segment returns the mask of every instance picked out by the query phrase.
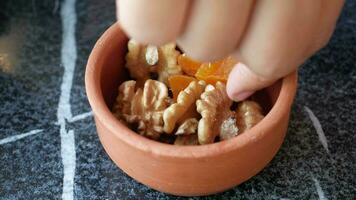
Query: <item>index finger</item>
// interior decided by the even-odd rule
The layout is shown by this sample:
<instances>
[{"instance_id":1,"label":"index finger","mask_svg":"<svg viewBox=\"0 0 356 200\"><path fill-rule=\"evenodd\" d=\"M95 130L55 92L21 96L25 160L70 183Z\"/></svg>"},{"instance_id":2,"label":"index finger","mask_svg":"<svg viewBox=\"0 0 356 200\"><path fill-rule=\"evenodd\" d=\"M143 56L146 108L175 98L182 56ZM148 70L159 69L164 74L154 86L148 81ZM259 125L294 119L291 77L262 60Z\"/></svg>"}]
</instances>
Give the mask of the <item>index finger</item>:
<instances>
[{"instance_id":1,"label":"index finger","mask_svg":"<svg viewBox=\"0 0 356 200\"><path fill-rule=\"evenodd\" d=\"M148 0L116 0L118 19L124 31L132 38L141 43L148 44L161 45L175 40L183 27L184 20L188 7L189 1L187 0Z\"/></svg>"}]
</instances>

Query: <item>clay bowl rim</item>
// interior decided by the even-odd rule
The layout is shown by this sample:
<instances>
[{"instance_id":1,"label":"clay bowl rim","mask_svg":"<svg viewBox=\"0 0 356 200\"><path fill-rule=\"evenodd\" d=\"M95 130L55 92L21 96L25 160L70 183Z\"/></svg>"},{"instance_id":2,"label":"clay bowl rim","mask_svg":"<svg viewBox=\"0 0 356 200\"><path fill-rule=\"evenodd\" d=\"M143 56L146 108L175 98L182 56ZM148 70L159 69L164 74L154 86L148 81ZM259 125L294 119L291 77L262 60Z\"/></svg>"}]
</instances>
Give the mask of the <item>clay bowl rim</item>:
<instances>
[{"instance_id":1,"label":"clay bowl rim","mask_svg":"<svg viewBox=\"0 0 356 200\"><path fill-rule=\"evenodd\" d=\"M271 130L271 126L278 126L282 118L288 117L289 111L293 102L297 85L297 72L294 72L282 79L281 88L277 99L274 105L261 122L243 134L239 135L232 139L211 144L195 146L177 146L163 143L146 138L136 133L117 120L111 112L104 100L100 86L101 70L103 66L98 64L101 58L106 57L103 54L105 48L110 48L112 42L118 34L123 34L118 23L115 23L109 28L103 34L96 43L89 57L85 74L85 83L87 96L95 117L112 133L118 138L128 144L142 151L149 152L154 155L163 157L186 158L204 158L217 156L238 149L262 139L267 134L274 134Z\"/></svg>"}]
</instances>

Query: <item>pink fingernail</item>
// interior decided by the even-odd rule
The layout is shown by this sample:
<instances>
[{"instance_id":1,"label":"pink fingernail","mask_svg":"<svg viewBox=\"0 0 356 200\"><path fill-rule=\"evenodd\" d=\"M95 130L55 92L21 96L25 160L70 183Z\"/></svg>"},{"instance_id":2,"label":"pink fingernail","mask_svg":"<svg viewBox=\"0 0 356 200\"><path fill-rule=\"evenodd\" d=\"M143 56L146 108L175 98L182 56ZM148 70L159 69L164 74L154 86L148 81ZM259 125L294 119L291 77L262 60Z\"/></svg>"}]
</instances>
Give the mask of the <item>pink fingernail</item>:
<instances>
[{"instance_id":1,"label":"pink fingernail","mask_svg":"<svg viewBox=\"0 0 356 200\"><path fill-rule=\"evenodd\" d=\"M234 96L234 101L242 101L244 100L253 94L255 92L249 91L244 91L246 92L242 92Z\"/></svg>"}]
</instances>

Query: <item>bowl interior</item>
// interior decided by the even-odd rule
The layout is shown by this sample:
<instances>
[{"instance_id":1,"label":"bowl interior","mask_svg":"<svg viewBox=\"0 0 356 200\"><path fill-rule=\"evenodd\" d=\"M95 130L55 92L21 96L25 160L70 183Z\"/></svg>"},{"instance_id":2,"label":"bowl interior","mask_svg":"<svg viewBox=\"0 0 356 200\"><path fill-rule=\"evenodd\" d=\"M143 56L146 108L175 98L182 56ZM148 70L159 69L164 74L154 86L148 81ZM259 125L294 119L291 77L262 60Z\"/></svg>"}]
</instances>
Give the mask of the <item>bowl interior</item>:
<instances>
[{"instance_id":1,"label":"bowl interior","mask_svg":"<svg viewBox=\"0 0 356 200\"><path fill-rule=\"evenodd\" d=\"M105 103L111 111L112 105L113 105L118 94L118 88L121 83L125 81L130 79L129 74L127 70L124 66L125 66L125 56L127 52L127 45L128 39L124 38L111 48L107 48L108 52L107 54L104 54L103 63L103 67L99 74L100 78L100 86Z\"/></svg>"},{"instance_id":2,"label":"bowl interior","mask_svg":"<svg viewBox=\"0 0 356 200\"><path fill-rule=\"evenodd\" d=\"M116 119L110 111L118 93L118 86L124 81L130 79L125 66L125 56L127 52L127 45L128 39L120 28L118 24L115 24L105 32L96 44L92 53L89 58L86 74L86 87L89 100L97 120L99 120L103 123L118 137L134 146L144 151L150 151L158 155L178 157L190 157L192 152L197 157L202 157L211 156L225 152L238 148L250 143L251 139L256 139L255 134L262 135L267 133L264 131L254 131L258 129L263 130L269 127L276 126L280 119L287 117L290 107L294 96L296 85L296 74L289 76L285 79L281 79L271 86L255 93L252 98L261 104L264 110L266 117L257 125L244 134L242 134L233 139L208 145L194 146L177 146L169 145L151 140L134 133Z\"/></svg>"},{"instance_id":3,"label":"bowl interior","mask_svg":"<svg viewBox=\"0 0 356 200\"><path fill-rule=\"evenodd\" d=\"M106 58L103 58L103 68L100 74L100 86L105 103L107 107L111 110L112 107L118 94L118 88L121 83L125 81L130 79L129 73L125 67L125 56L127 52L127 44L128 40L127 38L121 41L120 40L120 45L116 45L115 44L116 48L108 49L110 50L108 54L106 54ZM260 104L263 109L265 115L267 115L275 103L278 97L281 88L282 80L279 80L271 86L262 90L256 92L251 98L252 100L256 101Z\"/></svg>"},{"instance_id":4,"label":"bowl interior","mask_svg":"<svg viewBox=\"0 0 356 200\"><path fill-rule=\"evenodd\" d=\"M85 76L86 92L93 111L99 137L107 153L117 165L133 178L157 190L175 194L192 195L210 194L227 189L244 181L256 174L273 158L283 141L288 124L290 108L295 94L297 77L296 72L278 81L273 85L256 93L252 98L261 104L266 114L265 118L251 129L229 140L206 145L184 146L171 145L148 139L135 133L117 119L110 111L118 93L118 86L124 81L129 79L128 73L124 66L128 39L120 28L119 24L114 24L100 38L96 44L89 58Z\"/></svg>"}]
</instances>

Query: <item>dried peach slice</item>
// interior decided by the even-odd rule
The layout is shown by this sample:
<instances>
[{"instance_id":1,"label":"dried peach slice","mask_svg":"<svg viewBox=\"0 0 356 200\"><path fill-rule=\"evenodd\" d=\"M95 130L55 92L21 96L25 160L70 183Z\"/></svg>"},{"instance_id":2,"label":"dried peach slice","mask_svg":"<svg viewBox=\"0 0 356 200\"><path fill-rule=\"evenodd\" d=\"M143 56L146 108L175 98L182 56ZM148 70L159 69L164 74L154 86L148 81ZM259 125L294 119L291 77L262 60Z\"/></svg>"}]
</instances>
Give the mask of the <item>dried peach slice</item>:
<instances>
[{"instance_id":1,"label":"dried peach slice","mask_svg":"<svg viewBox=\"0 0 356 200\"><path fill-rule=\"evenodd\" d=\"M203 63L199 68L195 75L195 77L199 80L203 80L207 83L210 84L214 84L219 81L225 83L226 83L227 80L230 72L234 66L237 62L231 57L230 56L222 60L209 63Z\"/></svg>"},{"instance_id":2,"label":"dried peach slice","mask_svg":"<svg viewBox=\"0 0 356 200\"><path fill-rule=\"evenodd\" d=\"M169 86L173 94L173 98L175 102L176 101L178 96L180 92L184 90L191 82L197 80L194 78L189 76L183 75L172 75L174 76L170 76L168 79Z\"/></svg>"},{"instance_id":3,"label":"dried peach slice","mask_svg":"<svg viewBox=\"0 0 356 200\"><path fill-rule=\"evenodd\" d=\"M178 56L177 60L178 64L181 68L184 73L191 76L194 76L201 65L203 63L196 61L189 57L184 54L183 54L179 56Z\"/></svg>"}]
</instances>

